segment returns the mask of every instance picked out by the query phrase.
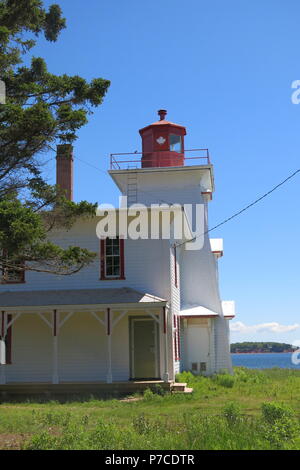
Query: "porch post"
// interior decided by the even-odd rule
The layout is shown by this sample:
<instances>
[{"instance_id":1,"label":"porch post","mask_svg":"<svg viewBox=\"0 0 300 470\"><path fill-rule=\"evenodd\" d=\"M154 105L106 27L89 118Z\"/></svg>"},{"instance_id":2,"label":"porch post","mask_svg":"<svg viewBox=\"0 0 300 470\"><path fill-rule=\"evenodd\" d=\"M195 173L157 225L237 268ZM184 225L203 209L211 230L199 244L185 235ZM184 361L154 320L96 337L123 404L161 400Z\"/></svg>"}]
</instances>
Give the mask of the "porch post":
<instances>
[{"instance_id":1,"label":"porch post","mask_svg":"<svg viewBox=\"0 0 300 470\"><path fill-rule=\"evenodd\" d=\"M111 345L111 331L112 327L111 322L111 313L110 308L107 308L106 326L107 332L107 345L108 351L107 349L108 355L108 360L107 379L107 383L112 383L112 356Z\"/></svg>"},{"instance_id":2,"label":"porch post","mask_svg":"<svg viewBox=\"0 0 300 470\"><path fill-rule=\"evenodd\" d=\"M54 310L53 313L53 365L52 378L52 382L53 384L57 384L59 383L58 370L58 324L59 326L58 315L57 310Z\"/></svg>"},{"instance_id":3,"label":"porch post","mask_svg":"<svg viewBox=\"0 0 300 470\"><path fill-rule=\"evenodd\" d=\"M6 318L5 311L1 311L1 330L0 351L0 356L1 360L0 365L0 384L4 385L5 383L6 385L6 372L5 368L6 362L6 350L5 339L6 333L5 322Z\"/></svg>"},{"instance_id":4,"label":"porch post","mask_svg":"<svg viewBox=\"0 0 300 470\"><path fill-rule=\"evenodd\" d=\"M168 362L168 331L167 327L168 323L167 316L167 310L165 305L162 309L163 323L164 343L164 366L165 370L163 378L164 382L168 382L169 381Z\"/></svg>"}]
</instances>

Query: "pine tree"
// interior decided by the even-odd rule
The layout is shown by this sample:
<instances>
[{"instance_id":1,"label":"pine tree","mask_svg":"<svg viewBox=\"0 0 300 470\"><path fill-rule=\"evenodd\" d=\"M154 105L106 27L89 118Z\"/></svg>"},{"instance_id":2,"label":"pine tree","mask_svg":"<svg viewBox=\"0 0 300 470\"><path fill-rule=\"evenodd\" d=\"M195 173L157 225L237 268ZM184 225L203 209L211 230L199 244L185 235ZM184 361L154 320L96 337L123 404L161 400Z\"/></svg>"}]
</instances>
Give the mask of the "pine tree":
<instances>
[{"instance_id":1,"label":"pine tree","mask_svg":"<svg viewBox=\"0 0 300 470\"><path fill-rule=\"evenodd\" d=\"M24 59L35 45L39 37L43 34L47 41L55 42L66 25L59 5L51 5L47 11L41 0L0 0L0 77L6 88L6 102L0 105L0 272L31 270L68 275L76 272L94 259L95 254L79 247L61 248L49 240L49 231L59 227L71 227L78 217L94 217L96 206L85 201L77 204L67 200L59 188L46 184L42 174L42 166L49 151L58 143L73 143L76 139L78 130L88 122L88 115L101 104L110 84L108 80L96 78L89 83L81 76L55 75L50 73L43 58L33 56L30 66L24 66Z\"/></svg>"}]
</instances>

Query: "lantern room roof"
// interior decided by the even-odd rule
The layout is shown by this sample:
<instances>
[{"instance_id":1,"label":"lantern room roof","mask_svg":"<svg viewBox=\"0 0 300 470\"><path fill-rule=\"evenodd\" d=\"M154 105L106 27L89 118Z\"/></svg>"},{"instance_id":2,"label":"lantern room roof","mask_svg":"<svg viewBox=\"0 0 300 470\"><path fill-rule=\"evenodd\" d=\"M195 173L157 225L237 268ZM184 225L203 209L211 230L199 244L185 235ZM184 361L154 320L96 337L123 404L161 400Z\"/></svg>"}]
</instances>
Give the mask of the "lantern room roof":
<instances>
[{"instance_id":1,"label":"lantern room roof","mask_svg":"<svg viewBox=\"0 0 300 470\"><path fill-rule=\"evenodd\" d=\"M159 110L158 113L161 119L141 129L140 130L139 132L141 133L145 131L147 129L149 129L154 126L170 126L178 128L182 130L184 130L184 134L186 134L186 129L185 127L175 123L165 120L165 115L166 117L167 111L165 110Z\"/></svg>"}]
</instances>

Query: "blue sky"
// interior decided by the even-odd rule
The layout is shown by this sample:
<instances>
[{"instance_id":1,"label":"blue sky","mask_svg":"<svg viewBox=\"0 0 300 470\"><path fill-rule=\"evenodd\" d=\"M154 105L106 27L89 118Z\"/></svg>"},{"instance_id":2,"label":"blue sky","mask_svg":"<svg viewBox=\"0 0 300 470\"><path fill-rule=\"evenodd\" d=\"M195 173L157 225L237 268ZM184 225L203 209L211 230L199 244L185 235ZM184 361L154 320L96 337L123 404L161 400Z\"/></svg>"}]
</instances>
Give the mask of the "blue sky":
<instances>
[{"instance_id":1,"label":"blue sky","mask_svg":"<svg viewBox=\"0 0 300 470\"><path fill-rule=\"evenodd\" d=\"M251 2L236 0L191 0L184 2L177 0L143 2L135 0L114 0L107 2L96 0L56 0L61 6L67 19L67 27L55 45L42 40L32 53L45 57L51 72L83 75L87 79L102 77L111 80L112 84L103 105L91 116L89 124L81 130L75 146L75 156L102 170L98 171L79 160L75 161L75 199L117 203L118 192L105 172L109 165L110 152L129 152L140 148L138 129L156 120L156 109L167 108L169 120L187 126L186 148L209 148L215 172L216 192L210 207L210 226L215 225L265 192L300 167L299 151L300 105L291 104L292 82L300 78L300 40L299 25L300 5L297 0L255 0ZM299 191L300 175L240 217L213 232L211 236L224 238L225 255L220 261L220 278L222 299L235 299L238 315L235 321L253 328L247 329L237 326L232 341L255 340L293 341L300 338L300 328L286 328L300 323L299 288L300 250ZM54 160L46 170L49 181L54 182ZM280 326L260 328L252 326L276 322Z\"/></svg>"}]
</instances>

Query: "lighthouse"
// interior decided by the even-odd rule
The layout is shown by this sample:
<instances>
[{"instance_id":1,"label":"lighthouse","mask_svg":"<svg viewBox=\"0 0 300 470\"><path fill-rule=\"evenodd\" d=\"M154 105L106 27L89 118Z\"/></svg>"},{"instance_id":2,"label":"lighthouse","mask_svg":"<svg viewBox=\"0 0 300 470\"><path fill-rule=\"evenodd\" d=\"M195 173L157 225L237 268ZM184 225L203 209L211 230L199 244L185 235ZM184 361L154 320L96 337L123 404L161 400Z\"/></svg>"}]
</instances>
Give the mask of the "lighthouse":
<instances>
[{"instance_id":1,"label":"lighthouse","mask_svg":"<svg viewBox=\"0 0 300 470\"><path fill-rule=\"evenodd\" d=\"M229 344L229 319L234 318L234 301L222 301L219 289L218 265L224 252L222 239L209 239L208 211L214 190L214 171L207 148L187 149L188 129L167 119L167 111L160 108L158 120L137 130L141 139L141 152L112 154L109 175L128 204L117 210L112 205L97 211L96 217L77 217L73 227L51 230L51 239L60 246L83 246L95 253L94 261L72 276L53 276L25 271L24 276L7 279L3 275L0 284L1 339L0 358L0 393L14 390L35 389L38 382L42 390L52 392L47 383L55 384L56 389L79 394L83 383L87 394L99 391L131 393L142 390L157 383L166 390L187 391L184 384L175 383L178 371L190 371L194 374L210 375L223 370L232 372ZM68 198L72 200L73 184L73 148L64 144L57 149L57 181ZM169 233L159 232L139 230L143 222L151 221L153 214L166 222L166 227L172 228ZM184 231L175 234L177 216L184 224ZM99 226L107 227L112 220L112 231L99 233ZM128 230L131 225L137 228L134 232ZM106 198L103 187L101 199Z\"/></svg>"},{"instance_id":2,"label":"lighthouse","mask_svg":"<svg viewBox=\"0 0 300 470\"><path fill-rule=\"evenodd\" d=\"M186 127L167 120L167 111L161 108L158 112L159 120L140 129L142 152L133 154L125 153L111 155L111 168L109 173L121 192L128 200L128 206L139 203L151 209L152 205L175 205L180 206L191 230L191 235L180 240L168 240L172 260L174 283L170 287L169 291L174 328L180 329L180 346L178 342L176 350L181 346L182 354L179 362L174 365L176 370L190 370L196 373L210 374L220 370L232 371L229 343L229 327L228 320L234 317L234 301L222 302L219 289L218 263L223 254L223 239L210 239L208 235L208 207L215 189L214 180L214 171L207 148L187 149L185 140L187 133ZM201 226L193 230L194 219L185 207L202 208L203 219ZM157 276L155 264L145 265L145 277ZM157 250L154 242L149 240L149 249ZM228 313L228 304L232 307ZM164 291L159 295L167 295Z\"/></svg>"}]
</instances>

